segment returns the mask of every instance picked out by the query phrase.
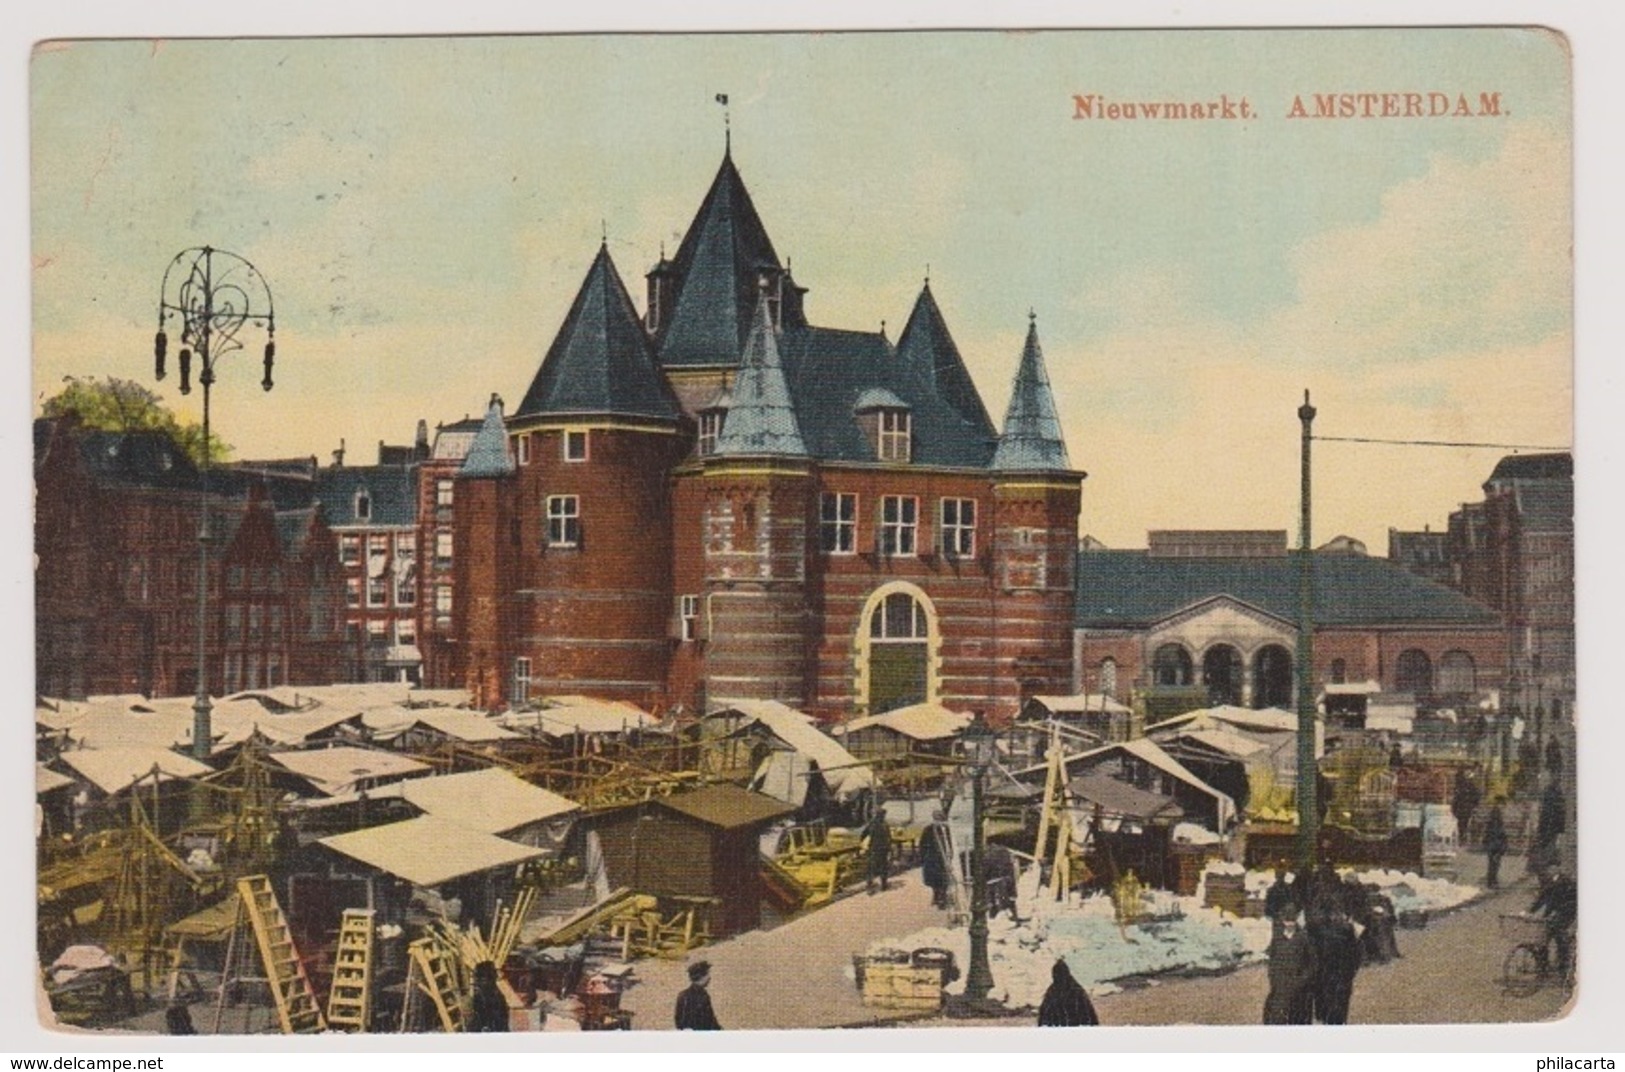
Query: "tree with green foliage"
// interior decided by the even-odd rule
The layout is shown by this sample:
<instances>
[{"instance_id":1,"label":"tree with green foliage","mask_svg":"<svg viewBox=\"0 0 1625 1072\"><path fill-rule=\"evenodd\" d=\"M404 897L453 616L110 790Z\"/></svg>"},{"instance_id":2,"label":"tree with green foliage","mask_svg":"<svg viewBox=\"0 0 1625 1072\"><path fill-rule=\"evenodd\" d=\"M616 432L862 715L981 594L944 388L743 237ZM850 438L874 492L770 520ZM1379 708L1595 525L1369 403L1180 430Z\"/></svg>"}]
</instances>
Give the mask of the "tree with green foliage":
<instances>
[{"instance_id":1,"label":"tree with green foliage","mask_svg":"<svg viewBox=\"0 0 1625 1072\"><path fill-rule=\"evenodd\" d=\"M166 435L195 462L201 464L204 458L202 426L194 422L182 423L163 403L155 393L135 382L115 377L82 379L69 376L63 389L44 402L42 409L44 417L55 418L73 415L86 427L106 431L120 432L155 431ZM211 433L209 459L215 465L229 459L233 448Z\"/></svg>"}]
</instances>

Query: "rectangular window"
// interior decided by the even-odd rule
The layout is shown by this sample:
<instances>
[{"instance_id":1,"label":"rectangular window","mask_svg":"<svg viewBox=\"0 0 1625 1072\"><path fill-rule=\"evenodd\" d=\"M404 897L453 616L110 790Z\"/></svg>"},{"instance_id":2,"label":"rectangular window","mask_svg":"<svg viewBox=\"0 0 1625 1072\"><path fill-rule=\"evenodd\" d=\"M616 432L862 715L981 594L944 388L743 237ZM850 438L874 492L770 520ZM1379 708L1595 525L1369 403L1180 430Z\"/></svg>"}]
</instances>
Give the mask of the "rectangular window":
<instances>
[{"instance_id":1,"label":"rectangular window","mask_svg":"<svg viewBox=\"0 0 1625 1072\"><path fill-rule=\"evenodd\" d=\"M277 654L270 654L266 658L265 684L267 688L274 688L282 685L282 663L281 656Z\"/></svg>"},{"instance_id":2,"label":"rectangular window","mask_svg":"<svg viewBox=\"0 0 1625 1072\"><path fill-rule=\"evenodd\" d=\"M878 544L881 555L911 555L916 553L917 519L918 500L914 497L902 496L883 496L882 501L880 530Z\"/></svg>"},{"instance_id":3,"label":"rectangular window","mask_svg":"<svg viewBox=\"0 0 1625 1072\"><path fill-rule=\"evenodd\" d=\"M416 537L414 533L404 532L395 534L394 545L394 554L397 559L415 559L416 551Z\"/></svg>"},{"instance_id":4,"label":"rectangular window","mask_svg":"<svg viewBox=\"0 0 1625 1072\"><path fill-rule=\"evenodd\" d=\"M453 505L454 497L454 481L450 479L438 479L436 486L436 507L449 508Z\"/></svg>"},{"instance_id":5,"label":"rectangular window","mask_svg":"<svg viewBox=\"0 0 1625 1072\"><path fill-rule=\"evenodd\" d=\"M283 615L282 606L273 605L267 608L268 636L273 643L280 643L282 639Z\"/></svg>"},{"instance_id":6,"label":"rectangular window","mask_svg":"<svg viewBox=\"0 0 1625 1072\"><path fill-rule=\"evenodd\" d=\"M438 615L450 615L453 608L453 595L451 585L443 585L436 586L435 599L435 610Z\"/></svg>"},{"instance_id":7,"label":"rectangular window","mask_svg":"<svg viewBox=\"0 0 1625 1072\"><path fill-rule=\"evenodd\" d=\"M699 595L680 595L681 640L690 641L697 639L698 629Z\"/></svg>"},{"instance_id":8,"label":"rectangular window","mask_svg":"<svg viewBox=\"0 0 1625 1072\"><path fill-rule=\"evenodd\" d=\"M368 558L387 556L389 541L387 534L376 533L368 535Z\"/></svg>"},{"instance_id":9,"label":"rectangular window","mask_svg":"<svg viewBox=\"0 0 1625 1072\"><path fill-rule=\"evenodd\" d=\"M368 578L367 605L372 607L387 606L390 584L390 578L387 574Z\"/></svg>"},{"instance_id":10,"label":"rectangular window","mask_svg":"<svg viewBox=\"0 0 1625 1072\"><path fill-rule=\"evenodd\" d=\"M253 689L261 687L260 675L260 658L258 654L250 654L246 655L243 684L244 689Z\"/></svg>"},{"instance_id":11,"label":"rectangular window","mask_svg":"<svg viewBox=\"0 0 1625 1072\"><path fill-rule=\"evenodd\" d=\"M851 554L855 552L856 534L857 496L850 493L822 493L820 507L820 533L822 550L827 554Z\"/></svg>"},{"instance_id":12,"label":"rectangular window","mask_svg":"<svg viewBox=\"0 0 1625 1072\"><path fill-rule=\"evenodd\" d=\"M515 437L517 464L521 466L530 464L530 436L526 434Z\"/></svg>"},{"instance_id":13,"label":"rectangular window","mask_svg":"<svg viewBox=\"0 0 1625 1072\"><path fill-rule=\"evenodd\" d=\"M881 461L899 461L906 462L910 460L911 426L911 415L907 410L887 409L880 412L878 455Z\"/></svg>"},{"instance_id":14,"label":"rectangular window","mask_svg":"<svg viewBox=\"0 0 1625 1072\"><path fill-rule=\"evenodd\" d=\"M227 571L227 589L234 591L239 590L243 587L244 581L244 568L240 565L231 565Z\"/></svg>"},{"instance_id":15,"label":"rectangular window","mask_svg":"<svg viewBox=\"0 0 1625 1072\"><path fill-rule=\"evenodd\" d=\"M572 548L580 545L580 517L579 498L573 495L549 496L547 502L547 544L551 547Z\"/></svg>"},{"instance_id":16,"label":"rectangular window","mask_svg":"<svg viewBox=\"0 0 1625 1072\"><path fill-rule=\"evenodd\" d=\"M224 692L228 694L242 691L241 655L237 653L227 653L224 658L223 668L224 680Z\"/></svg>"},{"instance_id":17,"label":"rectangular window","mask_svg":"<svg viewBox=\"0 0 1625 1072\"><path fill-rule=\"evenodd\" d=\"M409 617L398 619L395 624L396 643L407 647L416 643L416 623L414 619Z\"/></svg>"},{"instance_id":18,"label":"rectangular window","mask_svg":"<svg viewBox=\"0 0 1625 1072\"><path fill-rule=\"evenodd\" d=\"M588 458L588 432L584 430L565 430L563 438L563 459L568 462L585 462Z\"/></svg>"},{"instance_id":19,"label":"rectangular window","mask_svg":"<svg viewBox=\"0 0 1625 1072\"><path fill-rule=\"evenodd\" d=\"M259 605L251 605L248 611L248 640L253 641L259 641L263 639L264 633L264 608Z\"/></svg>"},{"instance_id":20,"label":"rectangular window","mask_svg":"<svg viewBox=\"0 0 1625 1072\"><path fill-rule=\"evenodd\" d=\"M435 553L438 565L443 567L449 565L453 556L453 534L448 531L436 531L436 548Z\"/></svg>"},{"instance_id":21,"label":"rectangular window","mask_svg":"<svg viewBox=\"0 0 1625 1072\"><path fill-rule=\"evenodd\" d=\"M410 569L398 570L395 577L395 601L398 606L412 606L416 604L415 573Z\"/></svg>"},{"instance_id":22,"label":"rectangular window","mask_svg":"<svg viewBox=\"0 0 1625 1072\"><path fill-rule=\"evenodd\" d=\"M723 422L724 412L719 410L709 410L699 414L699 421L697 453L701 456L708 456L715 452Z\"/></svg>"},{"instance_id":23,"label":"rectangular window","mask_svg":"<svg viewBox=\"0 0 1625 1072\"><path fill-rule=\"evenodd\" d=\"M527 657L516 657L514 661L514 702L521 703L528 700L531 678L531 660Z\"/></svg>"},{"instance_id":24,"label":"rectangular window","mask_svg":"<svg viewBox=\"0 0 1625 1072\"><path fill-rule=\"evenodd\" d=\"M242 626L243 622L242 607L238 605L228 605L225 611L225 630L227 642L239 642L242 637Z\"/></svg>"},{"instance_id":25,"label":"rectangular window","mask_svg":"<svg viewBox=\"0 0 1625 1072\"><path fill-rule=\"evenodd\" d=\"M346 604L350 607L359 607L361 603L361 579L357 577L346 578Z\"/></svg>"},{"instance_id":26,"label":"rectangular window","mask_svg":"<svg viewBox=\"0 0 1625 1072\"><path fill-rule=\"evenodd\" d=\"M941 501L940 536L941 552L948 557L975 557L976 501L971 499L946 498Z\"/></svg>"},{"instance_id":27,"label":"rectangular window","mask_svg":"<svg viewBox=\"0 0 1625 1072\"><path fill-rule=\"evenodd\" d=\"M340 552L341 562L346 565L357 565L360 561L361 540L359 534L340 534Z\"/></svg>"}]
</instances>

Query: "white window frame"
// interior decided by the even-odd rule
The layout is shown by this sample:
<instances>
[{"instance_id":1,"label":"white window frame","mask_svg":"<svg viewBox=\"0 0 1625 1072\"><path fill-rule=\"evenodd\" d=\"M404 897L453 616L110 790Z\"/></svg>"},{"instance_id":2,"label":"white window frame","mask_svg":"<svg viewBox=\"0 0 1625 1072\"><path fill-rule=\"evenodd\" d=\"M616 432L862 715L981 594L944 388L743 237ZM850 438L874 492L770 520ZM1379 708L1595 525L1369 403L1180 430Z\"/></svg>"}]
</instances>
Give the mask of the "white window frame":
<instances>
[{"instance_id":1,"label":"white window frame","mask_svg":"<svg viewBox=\"0 0 1625 1072\"><path fill-rule=\"evenodd\" d=\"M910 462L911 456L912 421L910 411L902 409L888 408L880 410L877 428L877 457L882 461Z\"/></svg>"},{"instance_id":2,"label":"white window frame","mask_svg":"<svg viewBox=\"0 0 1625 1072\"><path fill-rule=\"evenodd\" d=\"M339 537L339 547L341 564L348 566L357 565L362 561L362 539L359 533L341 533Z\"/></svg>"},{"instance_id":3,"label":"white window frame","mask_svg":"<svg viewBox=\"0 0 1625 1072\"><path fill-rule=\"evenodd\" d=\"M590 451L588 429L565 429L561 437L561 455L563 461L573 463L585 462L589 460ZM575 443L579 443L579 452L571 448Z\"/></svg>"},{"instance_id":4,"label":"white window frame","mask_svg":"<svg viewBox=\"0 0 1625 1072\"><path fill-rule=\"evenodd\" d=\"M952 558L973 558L976 552L977 499L969 498L958 498L948 497L941 500L939 510L939 541L942 555Z\"/></svg>"},{"instance_id":5,"label":"white window frame","mask_svg":"<svg viewBox=\"0 0 1625 1072\"><path fill-rule=\"evenodd\" d=\"M367 488L361 488L356 491L353 501L353 510L356 520L365 522L371 520L372 512L372 498Z\"/></svg>"},{"instance_id":6,"label":"white window frame","mask_svg":"<svg viewBox=\"0 0 1625 1072\"><path fill-rule=\"evenodd\" d=\"M454 504L454 492L455 484L452 478L439 478L436 484L436 506L440 508L451 508Z\"/></svg>"},{"instance_id":7,"label":"white window frame","mask_svg":"<svg viewBox=\"0 0 1625 1072\"><path fill-rule=\"evenodd\" d=\"M855 555L858 509L858 497L855 493L841 492L825 492L821 494L819 519L820 533L820 547L826 555Z\"/></svg>"},{"instance_id":8,"label":"white window frame","mask_svg":"<svg viewBox=\"0 0 1625 1072\"><path fill-rule=\"evenodd\" d=\"M681 641L694 641L698 638L699 598L698 594L684 594L679 597L679 613L681 629Z\"/></svg>"},{"instance_id":9,"label":"white window frame","mask_svg":"<svg viewBox=\"0 0 1625 1072\"><path fill-rule=\"evenodd\" d=\"M438 562L447 563L453 559L454 549L453 533L447 530L437 530L436 535L436 558Z\"/></svg>"},{"instance_id":10,"label":"white window frame","mask_svg":"<svg viewBox=\"0 0 1625 1072\"><path fill-rule=\"evenodd\" d=\"M708 456L715 453L725 418L725 410L707 410L699 414L697 454L701 456Z\"/></svg>"},{"instance_id":11,"label":"white window frame","mask_svg":"<svg viewBox=\"0 0 1625 1072\"><path fill-rule=\"evenodd\" d=\"M392 575L387 571L377 576L369 576L367 581L366 598L368 607L387 607L389 603L390 590L392 586Z\"/></svg>"},{"instance_id":12,"label":"white window frame","mask_svg":"<svg viewBox=\"0 0 1625 1072\"><path fill-rule=\"evenodd\" d=\"M400 532L395 534L394 541L394 556L398 559L416 559L416 534L411 532Z\"/></svg>"},{"instance_id":13,"label":"white window frame","mask_svg":"<svg viewBox=\"0 0 1625 1072\"><path fill-rule=\"evenodd\" d=\"M367 637L370 641L387 640L390 634L388 621L380 618L367 619L366 626Z\"/></svg>"},{"instance_id":14,"label":"white window frame","mask_svg":"<svg viewBox=\"0 0 1625 1072\"><path fill-rule=\"evenodd\" d=\"M877 531L877 548L882 556L916 555L918 547L918 496L887 495L881 498L880 521Z\"/></svg>"},{"instance_id":15,"label":"white window frame","mask_svg":"<svg viewBox=\"0 0 1625 1072\"><path fill-rule=\"evenodd\" d=\"M346 606L354 608L362 605L363 597L362 580L359 576L346 577Z\"/></svg>"},{"instance_id":16,"label":"white window frame","mask_svg":"<svg viewBox=\"0 0 1625 1072\"><path fill-rule=\"evenodd\" d=\"M436 586L435 595L435 611L437 615L450 615L453 610L453 587L449 584L441 584Z\"/></svg>"},{"instance_id":17,"label":"white window frame","mask_svg":"<svg viewBox=\"0 0 1625 1072\"><path fill-rule=\"evenodd\" d=\"M396 619L394 625L396 645L409 646L416 644L417 631L415 619L409 615Z\"/></svg>"},{"instance_id":18,"label":"white window frame","mask_svg":"<svg viewBox=\"0 0 1625 1072\"><path fill-rule=\"evenodd\" d=\"M570 549L579 547L581 540L581 513L579 496L571 494L549 495L546 500L546 545L550 548Z\"/></svg>"},{"instance_id":19,"label":"white window frame","mask_svg":"<svg viewBox=\"0 0 1625 1072\"><path fill-rule=\"evenodd\" d=\"M518 465L522 466L529 465L531 460L530 441L530 434L521 434L515 437L515 452Z\"/></svg>"}]
</instances>

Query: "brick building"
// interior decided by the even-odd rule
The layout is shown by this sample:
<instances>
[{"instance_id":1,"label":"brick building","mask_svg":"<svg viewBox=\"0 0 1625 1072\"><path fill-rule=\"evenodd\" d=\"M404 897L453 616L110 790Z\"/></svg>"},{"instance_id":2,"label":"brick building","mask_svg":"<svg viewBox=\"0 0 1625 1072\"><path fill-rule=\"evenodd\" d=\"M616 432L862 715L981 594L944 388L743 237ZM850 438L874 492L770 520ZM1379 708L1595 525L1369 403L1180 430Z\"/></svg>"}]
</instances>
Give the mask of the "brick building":
<instances>
[{"instance_id":1,"label":"brick building","mask_svg":"<svg viewBox=\"0 0 1625 1072\"><path fill-rule=\"evenodd\" d=\"M317 473L316 493L336 539L345 588L345 679L352 681L420 681L421 657L418 650L420 533L417 518L419 476L415 465L398 463L367 466L332 466Z\"/></svg>"},{"instance_id":2,"label":"brick building","mask_svg":"<svg viewBox=\"0 0 1625 1072\"><path fill-rule=\"evenodd\" d=\"M197 632L197 555L201 494L200 474L187 455L162 433L89 431L68 418L35 421L36 689L41 694L75 699L94 694L187 695L196 690ZM217 694L290 682L321 684L340 680L343 669L337 655L343 624L334 538L311 500L311 462L286 466L217 468L210 473L211 542L205 648L210 692Z\"/></svg>"},{"instance_id":3,"label":"brick building","mask_svg":"<svg viewBox=\"0 0 1625 1072\"><path fill-rule=\"evenodd\" d=\"M1573 462L1570 453L1507 456L1500 461L1484 485L1484 501L1466 504L1449 518L1448 552L1455 585L1463 592L1503 613L1508 634L1508 682L1513 702L1524 711L1565 709L1573 705L1576 687Z\"/></svg>"},{"instance_id":4,"label":"brick building","mask_svg":"<svg viewBox=\"0 0 1625 1072\"><path fill-rule=\"evenodd\" d=\"M508 418L495 398L452 482L452 633L446 662L430 661L434 685L466 685L486 704L514 703L547 693L590 693L663 709L750 698L772 698L827 716L934 701L1011 716L1025 694L1062 691L1070 685L1075 552L1082 473L1070 468L1034 324L1029 326L1002 431L990 421L927 282L895 347L883 333L824 328L808 321L806 293L779 258L729 154L674 255L647 272L645 312L640 316L606 248L601 248L525 396Z\"/></svg>"},{"instance_id":5,"label":"brick building","mask_svg":"<svg viewBox=\"0 0 1625 1072\"><path fill-rule=\"evenodd\" d=\"M1076 690L1126 700L1132 691L1146 697L1155 715L1212 704L1294 707L1300 552L1288 551L1285 531L1235 533L1152 532L1146 550L1091 550L1078 553ZM1463 705L1504 683L1507 638L1499 613L1455 591L1418 577L1388 560L1342 550L1313 551L1314 682L1317 690L1329 683L1377 681L1384 691L1414 693L1421 709Z\"/></svg>"}]
</instances>

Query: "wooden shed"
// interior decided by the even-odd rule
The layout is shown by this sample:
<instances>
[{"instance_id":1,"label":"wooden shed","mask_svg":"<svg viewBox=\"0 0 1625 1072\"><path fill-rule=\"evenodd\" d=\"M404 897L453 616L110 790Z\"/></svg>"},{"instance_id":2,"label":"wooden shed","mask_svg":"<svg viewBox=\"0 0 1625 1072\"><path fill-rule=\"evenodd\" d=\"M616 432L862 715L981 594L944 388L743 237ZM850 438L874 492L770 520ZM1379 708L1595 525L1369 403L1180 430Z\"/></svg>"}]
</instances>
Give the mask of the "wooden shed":
<instances>
[{"instance_id":1,"label":"wooden shed","mask_svg":"<svg viewBox=\"0 0 1625 1072\"><path fill-rule=\"evenodd\" d=\"M713 934L730 934L751 929L760 923L760 838L763 827L794 812L795 806L733 785L720 784L642 802L598 815L591 821L601 846L610 885L663 897L714 898L717 903L710 917Z\"/></svg>"}]
</instances>

